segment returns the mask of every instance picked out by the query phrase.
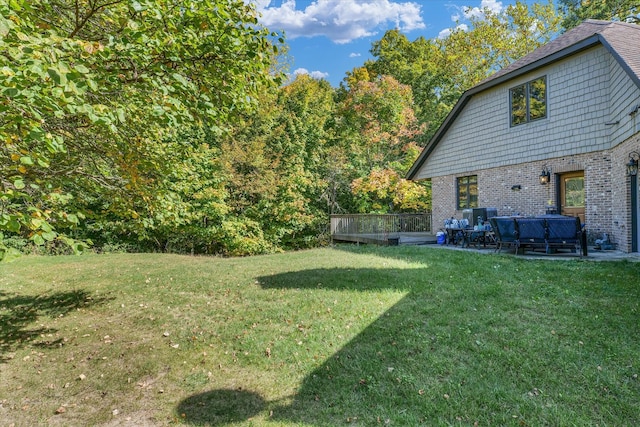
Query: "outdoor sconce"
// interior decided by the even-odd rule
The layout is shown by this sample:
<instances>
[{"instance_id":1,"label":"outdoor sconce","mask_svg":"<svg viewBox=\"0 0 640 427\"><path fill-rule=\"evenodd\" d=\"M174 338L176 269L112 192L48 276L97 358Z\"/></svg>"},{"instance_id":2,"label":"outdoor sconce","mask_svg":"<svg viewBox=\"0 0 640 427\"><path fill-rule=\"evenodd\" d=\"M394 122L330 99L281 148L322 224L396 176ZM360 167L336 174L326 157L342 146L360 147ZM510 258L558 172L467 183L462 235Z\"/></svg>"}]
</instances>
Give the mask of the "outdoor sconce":
<instances>
[{"instance_id":1,"label":"outdoor sconce","mask_svg":"<svg viewBox=\"0 0 640 427\"><path fill-rule=\"evenodd\" d=\"M638 173L638 163L640 159L640 153L636 152L637 151L632 151L629 155L629 161L626 165L626 175L629 176L636 176Z\"/></svg>"},{"instance_id":2,"label":"outdoor sconce","mask_svg":"<svg viewBox=\"0 0 640 427\"><path fill-rule=\"evenodd\" d=\"M543 168L539 177L539 181L541 185L545 185L549 183L550 181L551 170L545 165Z\"/></svg>"},{"instance_id":3,"label":"outdoor sconce","mask_svg":"<svg viewBox=\"0 0 640 427\"><path fill-rule=\"evenodd\" d=\"M521 189L521 185L513 185L511 188L512 191L520 191Z\"/></svg>"}]
</instances>

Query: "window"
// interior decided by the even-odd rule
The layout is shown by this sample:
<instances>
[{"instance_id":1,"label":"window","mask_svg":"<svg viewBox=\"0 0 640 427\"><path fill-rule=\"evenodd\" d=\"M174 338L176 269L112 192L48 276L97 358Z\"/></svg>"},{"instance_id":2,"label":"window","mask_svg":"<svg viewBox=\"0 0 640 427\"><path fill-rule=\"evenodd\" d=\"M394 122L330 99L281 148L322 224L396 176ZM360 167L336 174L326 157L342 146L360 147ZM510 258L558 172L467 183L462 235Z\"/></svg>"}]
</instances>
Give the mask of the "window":
<instances>
[{"instance_id":1,"label":"window","mask_svg":"<svg viewBox=\"0 0 640 427\"><path fill-rule=\"evenodd\" d=\"M545 118L547 113L546 108L546 78L544 76L510 89L511 126L514 126Z\"/></svg>"},{"instance_id":2,"label":"window","mask_svg":"<svg viewBox=\"0 0 640 427\"><path fill-rule=\"evenodd\" d=\"M478 207L478 194L477 175L472 175L474 176L459 177L456 182L457 194L457 206L458 210Z\"/></svg>"}]
</instances>

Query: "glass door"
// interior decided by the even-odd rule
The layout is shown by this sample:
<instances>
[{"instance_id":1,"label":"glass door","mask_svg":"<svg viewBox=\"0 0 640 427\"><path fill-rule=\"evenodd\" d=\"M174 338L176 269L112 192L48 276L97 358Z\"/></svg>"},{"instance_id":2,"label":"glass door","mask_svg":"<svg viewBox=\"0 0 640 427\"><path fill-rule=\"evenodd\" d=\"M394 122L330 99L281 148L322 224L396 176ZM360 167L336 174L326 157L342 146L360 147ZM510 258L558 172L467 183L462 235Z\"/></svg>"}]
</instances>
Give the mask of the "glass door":
<instances>
[{"instance_id":1,"label":"glass door","mask_svg":"<svg viewBox=\"0 0 640 427\"><path fill-rule=\"evenodd\" d=\"M560 175L560 212L562 215L573 216L580 217L581 223L585 224L585 198L584 175L584 171L578 171Z\"/></svg>"}]
</instances>

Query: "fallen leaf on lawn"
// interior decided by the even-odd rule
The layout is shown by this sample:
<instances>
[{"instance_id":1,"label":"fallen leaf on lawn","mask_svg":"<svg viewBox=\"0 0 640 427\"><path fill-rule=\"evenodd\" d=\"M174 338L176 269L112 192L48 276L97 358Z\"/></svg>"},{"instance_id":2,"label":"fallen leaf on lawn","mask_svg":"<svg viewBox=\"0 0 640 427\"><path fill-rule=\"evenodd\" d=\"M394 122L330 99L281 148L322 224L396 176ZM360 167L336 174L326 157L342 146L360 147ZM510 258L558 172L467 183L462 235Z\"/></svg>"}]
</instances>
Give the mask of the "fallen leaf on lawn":
<instances>
[{"instance_id":1,"label":"fallen leaf on lawn","mask_svg":"<svg viewBox=\"0 0 640 427\"><path fill-rule=\"evenodd\" d=\"M61 414L66 412L66 408L63 406L59 407L55 412L57 414Z\"/></svg>"}]
</instances>

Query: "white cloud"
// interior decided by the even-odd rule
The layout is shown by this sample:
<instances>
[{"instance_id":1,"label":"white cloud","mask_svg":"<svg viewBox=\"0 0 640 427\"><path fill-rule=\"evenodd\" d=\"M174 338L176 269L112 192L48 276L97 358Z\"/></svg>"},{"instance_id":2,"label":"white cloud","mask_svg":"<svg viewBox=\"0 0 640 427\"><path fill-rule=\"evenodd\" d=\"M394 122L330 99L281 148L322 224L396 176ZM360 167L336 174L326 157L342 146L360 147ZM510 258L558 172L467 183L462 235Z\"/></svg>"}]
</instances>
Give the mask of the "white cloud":
<instances>
[{"instance_id":1,"label":"white cloud","mask_svg":"<svg viewBox=\"0 0 640 427\"><path fill-rule=\"evenodd\" d=\"M452 33L452 29L448 28L447 28L440 31L437 37L439 39L444 39L448 37Z\"/></svg>"},{"instance_id":2,"label":"white cloud","mask_svg":"<svg viewBox=\"0 0 640 427\"><path fill-rule=\"evenodd\" d=\"M468 31L469 27L462 21L467 21L474 19L483 20L485 16L485 9L488 9L492 12L497 14L504 10L504 7L501 1L497 0L481 0L479 7L463 7L455 6L456 12L451 17L451 21L458 24L453 28L447 28L440 31L437 38L442 39L447 37L455 30Z\"/></svg>"},{"instance_id":3,"label":"white cloud","mask_svg":"<svg viewBox=\"0 0 640 427\"><path fill-rule=\"evenodd\" d=\"M293 75L296 76L302 74L307 74L313 78L316 79L327 79L329 75L329 73L318 71L311 71L311 72L304 68L299 68L295 70L294 69Z\"/></svg>"},{"instance_id":4,"label":"white cloud","mask_svg":"<svg viewBox=\"0 0 640 427\"><path fill-rule=\"evenodd\" d=\"M421 5L416 2L407 2L399 3L393 0L317 0L308 5L304 10L296 10L296 0L284 0L279 7L269 7L270 2L266 0L253 0L262 14L260 22L272 31L284 30L289 38L321 36L325 36L336 43L343 44L359 38L374 35L389 22L393 22L398 29L405 31L426 28L421 16Z\"/></svg>"},{"instance_id":5,"label":"white cloud","mask_svg":"<svg viewBox=\"0 0 640 427\"><path fill-rule=\"evenodd\" d=\"M495 0L482 0L479 7L469 8L463 8L463 14L466 19L473 19L471 18L484 19L484 10L487 9L494 13L500 13L504 8L501 1Z\"/></svg>"},{"instance_id":6,"label":"white cloud","mask_svg":"<svg viewBox=\"0 0 640 427\"><path fill-rule=\"evenodd\" d=\"M352 58L361 57L361 54L359 53L357 53L353 52L355 53L350 53L349 57Z\"/></svg>"},{"instance_id":7,"label":"white cloud","mask_svg":"<svg viewBox=\"0 0 640 427\"><path fill-rule=\"evenodd\" d=\"M468 25L464 24L459 24L454 29L450 28L444 29L440 31L437 37L440 39L443 39L447 37L455 30L469 31L468 30Z\"/></svg>"}]
</instances>

